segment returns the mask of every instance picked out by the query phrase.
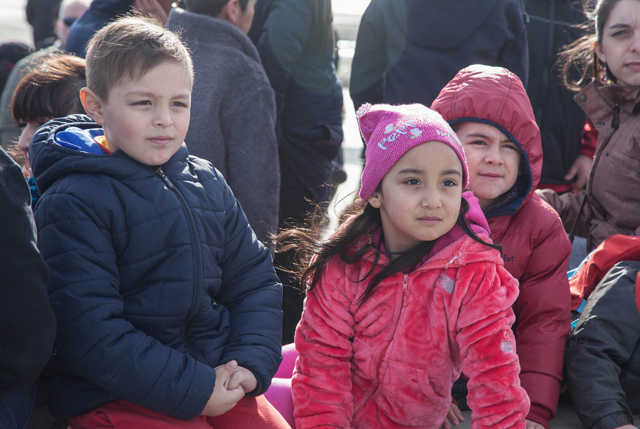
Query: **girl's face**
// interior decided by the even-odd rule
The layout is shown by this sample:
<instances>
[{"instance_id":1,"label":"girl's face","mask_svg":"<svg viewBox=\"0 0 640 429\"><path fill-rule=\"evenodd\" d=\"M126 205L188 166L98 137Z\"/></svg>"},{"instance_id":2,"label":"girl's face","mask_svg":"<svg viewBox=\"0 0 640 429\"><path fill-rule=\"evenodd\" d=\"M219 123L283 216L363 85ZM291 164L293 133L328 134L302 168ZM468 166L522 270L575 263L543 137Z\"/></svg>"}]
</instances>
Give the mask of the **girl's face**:
<instances>
[{"instance_id":1,"label":"girl's face","mask_svg":"<svg viewBox=\"0 0 640 429\"><path fill-rule=\"evenodd\" d=\"M37 130L43 123L35 121L25 122L19 124L22 130L18 143L18 148L22 153L24 157L23 173L27 178L31 176L31 168L29 156L29 147L30 141L33 136Z\"/></svg>"},{"instance_id":2,"label":"girl's face","mask_svg":"<svg viewBox=\"0 0 640 429\"><path fill-rule=\"evenodd\" d=\"M618 80L621 84L629 86L640 87L640 0L620 0L612 9L608 19L605 23L602 32L602 41L596 43L595 48L596 53L600 60L607 64L608 69Z\"/></svg>"},{"instance_id":3,"label":"girl's face","mask_svg":"<svg viewBox=\"0 0 640 429\"><path fill-rule=\"evenodd\" d=\"M486 208L494 202L499 197L513 187L518 178L521 155L518 146L496 127L487 124L472 122L464 122L456 125L456 133L464 148L469 171L469 187L477 198L482 209Z\"/></svg>"},{"instance_id":4,"label":"girl's face","mask_svg":"<svg viewBox=\"0 0 640 429\"><path fill-rule=\"evenodd\" d=\"M414 147L405 153L388 172L382 180L378 188L367 201L373 206L380 209L386 251L395 253L409 250L422 242L434 240L448 233L456 223L460 211L463 176L462 164L454 151L447 144L435 141L431 141Z\"/></svg>"}]
</instances>

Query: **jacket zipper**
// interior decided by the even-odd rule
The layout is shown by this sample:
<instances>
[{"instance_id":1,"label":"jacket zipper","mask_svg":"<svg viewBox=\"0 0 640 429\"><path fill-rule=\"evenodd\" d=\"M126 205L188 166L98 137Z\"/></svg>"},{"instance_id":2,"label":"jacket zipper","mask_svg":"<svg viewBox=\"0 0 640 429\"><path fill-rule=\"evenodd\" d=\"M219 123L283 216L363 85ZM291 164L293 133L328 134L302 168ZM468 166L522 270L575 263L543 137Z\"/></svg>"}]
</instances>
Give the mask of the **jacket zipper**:
<instances>
[{"instance_id":1,"label":"jacket zipper","mask_svg":"<svg viewBox=\"0 0 640 429\"><path fill-rule=\"evenodd\" d=\"M385 355L388 349L392 342L399 325L400 320L402 316L402 309L404 298L408 285L408 281L409 275L404 273L403 278L403 288L400 306L400 313L392 336L390 341L386 345L382 351L379 357L376 367L376 375L378 379L379 383L378 385L371 394L362 404L357 411L353 414L352 422L364 407L375 394L380 386L380 369Z\"/></svg>"},{"instance_id":2,"label":"jacket zipper","mask_svg":"<svg viewBox=\"0 0 640 429\"><path fill-rule=\"evenodd\" d=\"M188 342L187 335L188 326L197 313L198 305L200 301L203 287L202 276L202 261L195 219L191 210L184 196L164 172L161 166L157 166L155 170L164 182L174 193L183 206L185 212L187 216L189 232L191 237L192 246L192 250L195 256L195 266L194 270L195 278L195 291L190 310L181 327L181 338L183 344L195 358L203 363L208 363L203 355Z\"/></svg>"}]
</instances>

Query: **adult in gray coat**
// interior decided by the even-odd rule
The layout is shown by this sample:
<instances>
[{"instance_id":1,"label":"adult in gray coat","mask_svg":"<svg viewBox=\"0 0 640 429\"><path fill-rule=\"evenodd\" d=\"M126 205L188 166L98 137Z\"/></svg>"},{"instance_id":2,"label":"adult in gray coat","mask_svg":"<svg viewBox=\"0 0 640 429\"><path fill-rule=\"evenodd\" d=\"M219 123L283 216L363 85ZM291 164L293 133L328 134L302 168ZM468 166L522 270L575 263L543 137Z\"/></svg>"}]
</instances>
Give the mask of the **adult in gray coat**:
<instances>
[{"instance_id":1,"label":"adult in gray coat","mask_svg":"<svg viewBox=\"0 0 640 429\"><path fill-rule=\"evenodd\" d=\"M252 228L260 240L268 245L268 235L277 228L280 179L277 142L275 132L276 111L274 95L256 49L246 34L251 25L255 0L186 0L187 11L175 9L171 12L167 27L181 34L192 53L195 75L192 97L191 121L186 141L190 153L210 161L223 175L241 204Z\"/></svg>"}]
</instances>

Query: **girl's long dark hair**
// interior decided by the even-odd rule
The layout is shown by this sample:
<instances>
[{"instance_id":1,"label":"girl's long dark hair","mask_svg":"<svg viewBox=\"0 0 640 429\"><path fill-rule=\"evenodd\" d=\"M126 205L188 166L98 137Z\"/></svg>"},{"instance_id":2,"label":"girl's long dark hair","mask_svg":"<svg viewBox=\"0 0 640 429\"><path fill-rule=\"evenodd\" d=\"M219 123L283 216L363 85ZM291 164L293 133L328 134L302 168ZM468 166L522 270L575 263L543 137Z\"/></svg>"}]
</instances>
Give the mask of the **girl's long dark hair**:
<instances>
[{"instance_id":1,"label":"girl's long dark hair","mask_svg":"<svg viewBox=\"0 0 640 429\"><path fill-rule=\"evenodd\" d=\"M594 43L602 43L604 26L608 19L614 6L622 0L583 0L584 11L588 18L587 22L581 25L586 34L575 41L563 47L559 54L557 63L565 85L568 89L577 92L594 78L599 79L603 69L604 63L597 57L594 47ZM616 82L617 80L607 67L606 73L609 81Z\"/></svg>"},{"instance_id":2,"label":"girl's long dark hair","mask_svg":"<svg viewBox=\"0 0 640 429\"><path fill-rule=\"evenodd\" d=\"M332 37L332 32L331 27L333 16L331 6L331 0L308 0L312 12L313 20L313 24L309 40L310 45L314 51L320 51L328 42Z\"/></svg>"},{"instance_id":3,"label":"girl's long dark hair","mask_svg":"<svg viewBox=\"0 0 640 429\"><path fill-rule=\"evenodd\" d=\"M295 277L301 290L310 291L317 285L327 264L333 257L338 256L348 264L354 264L373 248L371 268L363 278L353 280L360 283L370 277L368 287L360 298L360 305L367 300L377 285L385 279L408 268L416 266L433 248L437 240L424 242L404 252L398 254L376 274L372 274L382 253L380 246L384 238L381 226L380 210L361 200L342 213L340 221L342 223L349 219L349 223L338 231L326 242L321 241L322 227L315 220L319 216L310 216L311 228L293 228L280 232L276 237L276 252L292 253L294 269L288 271ZM501 246L485 242L472 230L466 217L470 207L468 202L463 197L457 223L467 235L476 241L501 252ZM382 237L377 243L371 240L357 250L353 249L355 243L365 237L379 231Z\"/></svg>"}]
</instances>

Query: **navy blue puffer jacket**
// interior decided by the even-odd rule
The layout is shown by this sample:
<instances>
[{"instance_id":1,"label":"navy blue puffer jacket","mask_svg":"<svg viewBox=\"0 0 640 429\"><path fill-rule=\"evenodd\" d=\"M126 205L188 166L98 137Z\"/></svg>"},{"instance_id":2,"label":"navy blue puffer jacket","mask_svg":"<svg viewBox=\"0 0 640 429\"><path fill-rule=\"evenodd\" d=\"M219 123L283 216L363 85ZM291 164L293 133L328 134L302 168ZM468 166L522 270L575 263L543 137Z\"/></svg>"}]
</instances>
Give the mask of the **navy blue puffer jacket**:
<instances>
[{"instance_id":1,"label":"navy blue puffer jacket","mask_svg":"<svg viewBox=\"0 0 640 429\"><path fill-rule=\"evenodd\" d=\"M55 416L63 418L78 415L120 398L183 420L199 416L214 388L216 366L234 359L255 374L259 386L251 395L263 394L281 362L281 287L273 269L270 252L256 239L243 212L223 178L208 162L189 155L184 144L167 163L157 168L142 165L119 150L109 155L97 155L65 148L56 142L56 134L70 126L86 129L99 127L87 117L78 115L50 121L38 130L31 143L30 155L37 186L43 194L35 210L39 247L50 269L49 300L58 321L56 350L47 370L50 409Z\"/></svg>"}]
</instances>

